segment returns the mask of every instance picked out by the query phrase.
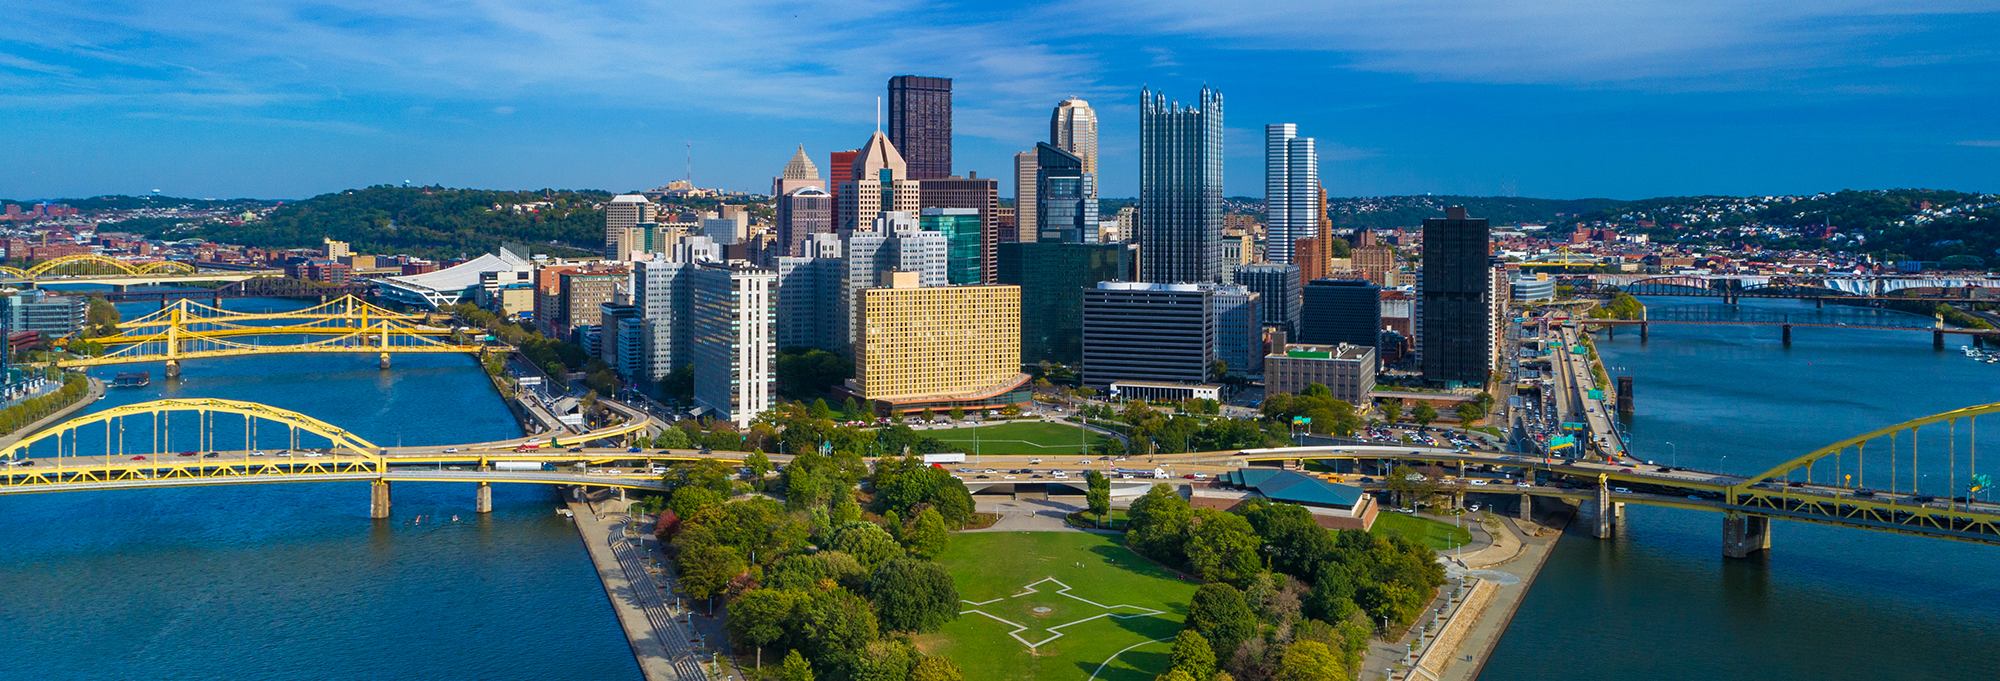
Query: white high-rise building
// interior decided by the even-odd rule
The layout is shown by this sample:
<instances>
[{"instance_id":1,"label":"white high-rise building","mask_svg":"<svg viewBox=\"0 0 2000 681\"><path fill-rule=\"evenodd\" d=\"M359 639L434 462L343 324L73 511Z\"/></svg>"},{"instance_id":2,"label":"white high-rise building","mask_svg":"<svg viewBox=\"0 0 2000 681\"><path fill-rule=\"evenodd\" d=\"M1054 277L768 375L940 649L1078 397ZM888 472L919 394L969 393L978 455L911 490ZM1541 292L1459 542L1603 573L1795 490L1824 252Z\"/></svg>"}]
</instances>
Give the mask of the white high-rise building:
<instances>
[{"instance_id":1,"label":"white high-rise building","mask_svg":"<svg viewBox=\"0 0 2000 681\"><path fill-rule=\"evenodd\" d=\"M922 230L915 214L899 212L880 213L867 228L850 236L846 245L846 277L838 312L841 316L840 328L845 328L842 351L850 351L858 339L861 291L880 286L881 271L892 270L920 273L919 286L943 286L948 284L948 252L946 235Z\"/></svg>"},{"instance_id":2,"label":"white high-rise building","mask_svg":"<svg viewBox=\"0 0 2000 681\"><path fill-rule=\"evenodd\" d=\"M846 328L838 326L839 316L830 312L840 308L847 273L840 240L833 234L815 234L803 244L803 257L783 256L775 258L778 292L778 344L780 348L806 347L835 352L841 352L845 340Z\"/></svg>"},{"instance_id":3,"label":"white high-rise building","mask_svg":"<svg viewBox=\"0 0 2000 681\"><path fill-rule=\"evenodd\" d=\"M747 428L756 416L772 407L775 384L776 317L776 272L739 261L724 263L699 263L689 271L696 403L720 418L734 423L740 428Z\"/></svg>"},{"instance_id":4,"label":"white high-rise building","mask_svg":"<svg viewBox=\"0 0 2000 681\"><path fill-rule=\"evenodd\" d=\"M1071 98L1058 104L1052 113L1050 140L1051 145L1077 156L1082 160L1083 172L1096 176L1098 168L1098 121L1095 112L1085 100Z\"/></svg>"},{"instance_id":5,"label":"white high-rise building","mask_svg":"<svg viewBox=\"0 0 2000 681\"><path fill-rule=\"evenodd\" d=\"M1296 124L1267 124L1266 147L1266 205L1267 227L1266 259L1272 263L1295 264L1294 252L1297 240L1315 237L1319 221L1318 200L1318 163L1315 139L1298 137Z\"/></svg>"},{"instance_id":6,"label":"white high-rise building","mask_svg":"<svg viewBox=\"0 0 2000 681\"><path fill-rule=\"evenodd\" d=\"M614 260L621 260L630 256L620 252L621 243L628 239L626 230L634 228L643 223L655 223L657 207L643 194L626 194L616 196L605 207L606 224L605 257Z\"/></svg>"}]
</instances>

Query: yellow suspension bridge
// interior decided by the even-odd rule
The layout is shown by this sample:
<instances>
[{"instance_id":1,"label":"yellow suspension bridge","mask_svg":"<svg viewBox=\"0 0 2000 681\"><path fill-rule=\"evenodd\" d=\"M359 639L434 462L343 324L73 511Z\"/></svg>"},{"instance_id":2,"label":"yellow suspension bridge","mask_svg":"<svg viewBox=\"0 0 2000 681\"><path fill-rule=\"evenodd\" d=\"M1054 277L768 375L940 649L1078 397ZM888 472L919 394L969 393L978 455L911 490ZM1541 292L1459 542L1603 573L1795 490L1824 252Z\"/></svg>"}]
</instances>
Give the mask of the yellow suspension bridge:
<instances>
[{"instance_id":1,"label":"yellow suspension bridge","mask_svg":"<svg viewBox=\"0 0 2000 681\"><path fill-rule=\"evenodd\" d=\"M178 375L181 361L204 358L293 353L378 353L382 368L388 368L391 353L481 353L485 346L455 343L449 328L428 325L426 316L401 313L376 306L350 295L302 310L258 313L227 310L182 298L158 311L118 325L118 334L91 339L107 348L102 355L61 359L57 365L68 368L165 361L169 378Z\"/></svg>"}]
</instances>

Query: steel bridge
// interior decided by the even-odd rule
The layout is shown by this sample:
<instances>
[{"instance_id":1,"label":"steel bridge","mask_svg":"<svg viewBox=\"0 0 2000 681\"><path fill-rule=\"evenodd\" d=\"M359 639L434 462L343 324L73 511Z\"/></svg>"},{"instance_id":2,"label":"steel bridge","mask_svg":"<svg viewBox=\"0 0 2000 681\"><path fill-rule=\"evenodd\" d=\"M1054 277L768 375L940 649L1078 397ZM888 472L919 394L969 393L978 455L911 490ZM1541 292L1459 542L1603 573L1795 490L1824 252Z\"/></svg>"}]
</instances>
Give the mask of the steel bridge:
<instances>
[{"instance_id":1,"label":"steel bridge","mask_svg":"<svg viewBox=\"0 0 2000 681\"><path fill-rule=\"evenodd\" d=\"M251 402L211 398L161 400L112 408L72 419L19 440L0 451L0 458L29 464L8 466L0 474L0 494L292 482L363 481L371 482L371 517L388 518L390 480L478 482L477 510L491 511L490 483L570 484L625 489L662 490L661 476L651 473L652 462L696 458L700 453L633 453L603 450L571 451L563 448L594 442L615 441L660 425L645 416L584 434L550 439L524 438L437 448L383 448L337 426L294 411ZM500 461L546 465L547 470L502 469L494 464ZM626 460L642 462L635 468L606 467Z\"/></svg>"},{"instance_id":2,"label":"steel bridge","mask_svg":"<svg viewBox=\"0 0 2000 681\"><path fill-rule=\"evenodd\" d=\"M2000 280L1984 277L1882 276L1842 274L1725 275L1676 274L1672 275L1588 275L1586 287L1602 293L1621 292L1636 295L1719 297L1730 303L1742 298L1840 299L1851 300L1909 300L1918 296L1895 296L1899 292L1919 294L1940 289L1964 289L2000 286Z\"/></svg>"},{"instance_id":3,"label":"steel bridge","mask_svg":"<svg viewBox=\"0 0 2000 681\"><path fill-rule=\"evenodd\" d=\"M1771 518L1917 536L2000 545L2000 504L1992 499L1992 475L1977 472L1976 419L2000 411L2000 402L1956 410L1888 426L1822 447L1753 475L1743 476L1645 464L1539 458L1512 453L1389 446L1306 447L1160 456L1154 458L1204 464L1333 460L1404 462L1452 467L1469 480L1481 480L1471 468L1485 466L1522 471L1544 482L1524 487L1507 484L1460 485L1442 490L1460 496L1467 493L1520 494L1527 509L1530 496L1578 499L1595 506L1593 534L1609 538L1626 502L1724 513L1724 553L1733 558L1769 549Z\"/></svg>"},{"instance_id":4,"label":"steel bridge","mask_svg":"<svg viewBox=\"0 0 2000 681\"><path fill-rule=\"evenodd\" d=\"M318 297L365 296L372 293L373 286L366 284L333 285L279 275L260 275L214 288L125 290L122 286L115 291L92 295L102 297L110 302L160 302L164 306L181 299L209 300L211 305L220 300L246 298Z\"/></svg>"},{"instance_id":5,"label":"steel bridge","mask_svg":"<svg viewBox=\"0 0 2000 681\"><path fill-rule=\"evenodd\" d=\"M178 376L181 360L268 354L313 353L378 354L381 367L388 368L391 353L482 353L485 346L454 343L451 329L425 325L426 317L387 310L350 295L302 310L261 313L231 311L181 298L156 312L118 325L119 334L92 339L108 348L102 355L58 360L59 367L83 367L148 362L165 362L168 377Z\"/></svg>"},{"instance_id":6,"label":"steel bridge","mask_svg":"<svg viewBox=\"0 0 2000 681\"><path fill-rule=\"evenodd\" d=\"M1940 318L1887 310L1874 310L1882 314L1866 319L1843 320L1840 308L1831 310L1791 311L1709 304L1647 306L1643 318L1634 320L1577 318L1574 322L1583 327L1594 326L1605 329L1615 337L1615 329L1622 327L1637 327L1643 339L1648 339L1651 325L1727 325L1781 327L1783 344L1790 345L1793 327L1926 331L1932 332L1934 348L1944 348L1946 335L1970 336L1979 346L2000 341L2000 330L1946 327Z\"/></svg>"}]
</instances>

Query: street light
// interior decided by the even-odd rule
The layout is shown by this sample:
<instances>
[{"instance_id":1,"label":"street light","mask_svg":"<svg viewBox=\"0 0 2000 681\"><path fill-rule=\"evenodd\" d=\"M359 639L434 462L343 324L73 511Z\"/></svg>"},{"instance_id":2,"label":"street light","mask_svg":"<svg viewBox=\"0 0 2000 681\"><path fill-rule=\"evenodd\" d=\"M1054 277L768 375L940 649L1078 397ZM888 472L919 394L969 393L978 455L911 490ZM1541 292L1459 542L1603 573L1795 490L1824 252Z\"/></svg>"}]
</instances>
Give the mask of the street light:
<instances>
[{"instance_id":1,"label":"street light","mask_svg":"<svg viewBox=\"0 0 2000 681\"><path fill-rule=\"evenodd\" d=\"M1675 467L1677 467L1677 446L1669 441L1664 443L1672 449L1670 450L1673 456L1672 462Z\"/></svg>"}]
</instances>

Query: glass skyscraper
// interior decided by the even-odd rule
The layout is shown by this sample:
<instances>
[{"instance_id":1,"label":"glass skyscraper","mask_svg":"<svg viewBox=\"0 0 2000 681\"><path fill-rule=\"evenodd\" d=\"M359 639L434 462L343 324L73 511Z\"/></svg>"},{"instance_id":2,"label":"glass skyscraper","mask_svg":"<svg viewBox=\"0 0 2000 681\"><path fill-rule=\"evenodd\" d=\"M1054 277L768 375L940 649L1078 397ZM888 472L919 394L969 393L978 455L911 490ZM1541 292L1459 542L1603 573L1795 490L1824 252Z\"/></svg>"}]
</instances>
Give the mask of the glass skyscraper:
<instances>
[{"instance_id":1,"label":"glass skyscraper","mask_svg":"<svg viewBox=\"0 0 2000 681\"><path fill-rule=\"evenodd\" d=\"M1488 219L1468 217L1464 207L1450 206L1444 219L1426 219L1423 224L1422 266L1419 272L1417 326L1419 364L1424 380L1452 385L1484 385L1492 370L1493 343L1492 268L1489 262L1490 234Z\"/></svg>"},{"instance_id":2,"label":"glass skyscraper","mask_svg":"<svg viewBox=\"0 0 2000 681\"><path fill-rule=\"evenodd\" d=\"M1037 143L1038 164L1036 185L1037 241L1064 243L1096 243L1098 216L1094 175L1086 171L1081 157L1047 143Z\"/></svg>"},{"instance_id":3,"label":"glass skyscraper","mask_svg":"<svg viewBox=\"0 0 2000 681\"><path fill-rule=\"evenodd\" d=\"M984 242L980 211L972 208L926 208L921 211L919 222L921 230L943 234L946 244L946 280L951 285L973 285L983 283L982 266L984 259Z\"/></svg>"},{"instance_id":4,"label":"glass skyscraper","mask_svg":"<svg viewBox=\"0 0 2000 681\"><path fill-rule=\"evenodd\" d=\"M1082 364L1082 300L1084 290L1104 281L1130 281L1136 274L1137 253L1126 244L1103 244L1004 242L999 247L998 283L1021 287L1021 361L1030 364L1045 361L1076 367Z\"/></svg>"},{"instance_id":5,"label":"glass skyscraper","mask_svg":"<svg viewBox=\"0 0 2000 681\"><path fill-rule=\"evenodd\" d=\"M918 180L947 178L952 174L952 80L948 78L903 75L891 78L888 83L887 120L887 135L895 147L901 151L907 164L908 178Z\"/></svg>"},{"instance_id":6,"label":"glass skyscraper","mask_svg":"<svg viewBox=\"0 0 2000 681\"><path fill-rule=\"evenodd\" d=\"M1298 240L1316 237L1319 215L1316 141L1312 138L1298 138L1296 125L1287 123L1266 125L1266 167L1265 172L1267 232L1266 258L1273 263L1296 263L1294 252Z\"/></svg>"},{"instance_id":7,"label":"glass skyscraper","mask_svg":"<svg viewBox=\"0 0 2000 681\"><path fill-rule=\"evenodd\" d=\"M1142 88L1141 119L1141 166L1138 240L1142 248L1142 279L1157 283L1201 283L1222 281L1221 242L1223 227L1223 102L1221 94L1203 86L1195 107L1184 108L1177 102L1169 103L1165 96Z\"/></svg>"}]
</instances>

